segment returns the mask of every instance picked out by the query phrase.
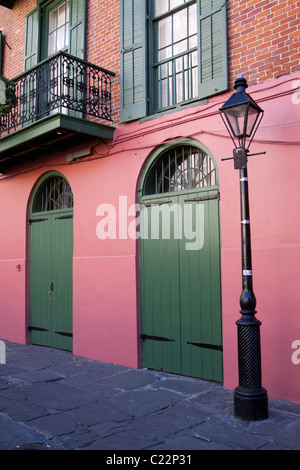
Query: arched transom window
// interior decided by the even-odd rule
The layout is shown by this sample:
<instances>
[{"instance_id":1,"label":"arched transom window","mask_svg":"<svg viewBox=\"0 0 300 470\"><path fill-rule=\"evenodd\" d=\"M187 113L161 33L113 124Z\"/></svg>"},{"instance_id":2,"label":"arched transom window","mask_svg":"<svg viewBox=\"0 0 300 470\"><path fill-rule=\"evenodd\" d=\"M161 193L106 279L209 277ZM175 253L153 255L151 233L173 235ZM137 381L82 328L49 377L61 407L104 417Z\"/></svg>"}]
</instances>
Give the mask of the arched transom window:
<instances>
[{"instance_id":1,"label":"arched transom window","mask_svg":"<svg viewBox=\"0 0 300 470\"><path fill-rule=\"evenodd\" d=\"M34 199L32 208L32 212L43 212L73 208L73 196L71 188L68 182L64 177L57 175L48 178L42 183L37 192Z\"/></svg>"},{"instance_id":2,"label":"arched transom window","mask_svg":"<svg viewBox=\"0 0 300 470\"><path fill-rule=\"evenodd\" d=\"M200 189L218 184L216 168L214 163L210 156L197 147L189 145L182 145L165 150L155 162L150 169L146 178L144 189L144 195L158 194L186 190Z\"/></svg>"}]
</instances>

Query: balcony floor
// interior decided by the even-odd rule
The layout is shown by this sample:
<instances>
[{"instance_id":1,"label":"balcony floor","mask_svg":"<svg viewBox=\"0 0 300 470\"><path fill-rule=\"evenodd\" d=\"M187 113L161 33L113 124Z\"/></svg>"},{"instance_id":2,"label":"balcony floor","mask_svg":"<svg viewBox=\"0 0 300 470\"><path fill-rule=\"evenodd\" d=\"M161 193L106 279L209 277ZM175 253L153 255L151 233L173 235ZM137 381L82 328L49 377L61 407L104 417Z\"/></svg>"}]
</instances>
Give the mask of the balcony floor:
<instances>
[{"instance_id":1,"label":"balcony floor","mask_svg":"<svg viewBox=\"0 0 300 470\"><path fill-rule=\"evenodd\" d=\"M113 140L114 127L61 114L56 114L45 117L26 127L6 135L0 139L0 171L2 172L14 165L26 161L32 161L41 156L55 152L65 152L69 149L88 142L99 139L104 139Z\"/></svg>"}]
</instances>

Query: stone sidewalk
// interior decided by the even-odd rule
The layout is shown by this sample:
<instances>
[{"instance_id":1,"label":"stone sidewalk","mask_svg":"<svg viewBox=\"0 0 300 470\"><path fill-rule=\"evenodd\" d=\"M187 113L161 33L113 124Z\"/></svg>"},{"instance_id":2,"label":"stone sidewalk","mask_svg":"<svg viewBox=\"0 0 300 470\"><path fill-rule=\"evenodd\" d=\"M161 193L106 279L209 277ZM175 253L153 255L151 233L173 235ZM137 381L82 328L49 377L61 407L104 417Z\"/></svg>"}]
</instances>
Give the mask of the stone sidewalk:
<instances>
[{"instance_id":1,"label":"stone sidewalk","mask_svg":"<svg viewBox=\"0 0 300 470\"><path fill-rule=\"evenodd\" d=\"M6 364L0 364L0 450L28 449L32 447L55 450L68 450L145 451L156 453L163 451L224 450L300 450L300 405L276 400L269 400L270 419L257 422L245 422L233 416L233 392L213 383L149 370L137 370L78 357L63 351L35 346L6 343Z\"/></svg>"}]
</instances>

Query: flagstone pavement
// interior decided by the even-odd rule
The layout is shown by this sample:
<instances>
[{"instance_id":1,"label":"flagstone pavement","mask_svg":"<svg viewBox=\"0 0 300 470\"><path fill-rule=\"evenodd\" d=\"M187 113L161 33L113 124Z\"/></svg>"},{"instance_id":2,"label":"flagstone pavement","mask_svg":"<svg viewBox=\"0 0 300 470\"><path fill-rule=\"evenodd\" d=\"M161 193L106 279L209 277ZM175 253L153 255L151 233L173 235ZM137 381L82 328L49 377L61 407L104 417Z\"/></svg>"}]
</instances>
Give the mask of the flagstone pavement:
<instances>
[{"instance_id":1,"label":"flagstone pavement","mask_svg":"<svg viewBox=\"0 0 300 470\"><path fill-rule=\"evenodd\" d=\"M269 418L262 421L248 422L235 417L233 413L233 392L216 383L145 369L138 370L79 357L67 352L49 348L5 342L6 348L6 364L0 364L0 450L75 450L142 451L155 455L161 452L184 452L202 450L300 450L300 404L269 399Z\"/></svg>"}]
</instances>

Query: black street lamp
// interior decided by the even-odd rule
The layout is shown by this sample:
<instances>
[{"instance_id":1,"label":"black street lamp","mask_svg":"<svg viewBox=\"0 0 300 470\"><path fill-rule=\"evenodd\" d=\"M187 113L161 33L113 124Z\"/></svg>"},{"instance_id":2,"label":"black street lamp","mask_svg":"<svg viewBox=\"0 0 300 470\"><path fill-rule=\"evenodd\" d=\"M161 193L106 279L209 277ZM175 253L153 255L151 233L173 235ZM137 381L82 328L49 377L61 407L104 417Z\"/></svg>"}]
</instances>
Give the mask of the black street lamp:
<instances>
[{"instance_id":1,"label":"black street lamp","mask_svg":"<svg viewBox=\"0 0 300 470\"><path fill-rule=\"evenodd\" d=\"M256 421L268 418L268 398L266 390L262 387L261 374L260 321L256 319L256 300L253 289L251 245L248 185L247 162L249 155L249 148L255 134L263 116L263 111L245 91L248 86L244 76L240 74L235 82L236 91L220 109L220 114L235 146L233 152L234 168L239 169L240 181L241 227L242 259L242 292L240 297L241 317L237 322L238 342L238 355L239 385L234 391L234 407L235 415L243 419ZM246 138L251 140L246 148ZM238 146L234 140L237 139Z\"/></svg>"}]
</instances>

